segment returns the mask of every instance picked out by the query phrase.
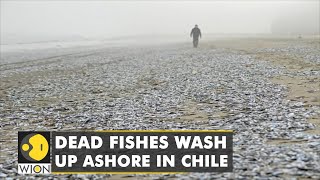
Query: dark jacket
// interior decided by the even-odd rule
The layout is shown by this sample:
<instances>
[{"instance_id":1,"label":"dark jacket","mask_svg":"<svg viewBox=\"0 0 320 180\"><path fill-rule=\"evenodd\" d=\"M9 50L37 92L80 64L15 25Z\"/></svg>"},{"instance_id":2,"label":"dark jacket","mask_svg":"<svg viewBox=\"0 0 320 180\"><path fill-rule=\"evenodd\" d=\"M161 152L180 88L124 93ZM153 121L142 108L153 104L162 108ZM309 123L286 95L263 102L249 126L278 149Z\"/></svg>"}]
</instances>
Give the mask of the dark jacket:
<instances>
[{"instance_id":1,"label":"dark jacket","mask_svg":"<svg viewBox=\"0 0 320 180\"><path fill-rule=\"evenodd\" d=\"M193 28L190 34L191 37L193 37L193 39L198 39L200 37L201 39L201 32L199 28L195 27L196 28Z\"/></svg>"}]
</instances>

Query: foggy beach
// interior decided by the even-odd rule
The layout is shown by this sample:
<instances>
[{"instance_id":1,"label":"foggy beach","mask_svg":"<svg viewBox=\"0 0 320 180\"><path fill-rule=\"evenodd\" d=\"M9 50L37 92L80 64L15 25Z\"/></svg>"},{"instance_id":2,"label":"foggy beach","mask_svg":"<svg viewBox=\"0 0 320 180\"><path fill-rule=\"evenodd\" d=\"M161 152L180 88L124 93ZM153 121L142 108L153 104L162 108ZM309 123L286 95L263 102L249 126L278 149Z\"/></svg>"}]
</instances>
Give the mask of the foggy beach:
<instances>
[{"instance_id":1,"label":"foggy beach","mask_svg":"<svg viewBox=\"0 0 320 180\"><path fill-rule=\"evenodd\" d=\"M59 16L61 24L53 22L55 29L49 25L42 28L37 22L45 23L51 18L49 10L54 10L60 4L55 1L45 13L46 6L37 1L21 4L17 0L16 11L2 11L2 37L7 37L1 41L0 82L0 179L11 178L27 178L17 173L17 131L63 131L116 130L207 130L230 129L234 131L233 140L233 172L221 173L206 173L114 175L104 174L58 174L28 175L27 177L53 178L110 179L298 179L320 179L320 47L319 24L313 25L320 17L310 18L318 14L320 10L309 4L295 5L286 1L279 4L278 9L271 12L272 4L265 1L263 6L257 2L245 1L234 5L234 10L238 8L242 18L237 19L236 13L226 17L222 23L215 14L221 13L218 7L210 20L210 9L216 5L222 8L231 7L231 3L216 1L209 5L190 2L182 6L181 15L187 15L191 7L203 8L202 13L180 21L174 14L181 4L175 1L170 5L164 21L156 7L164 10L166 3L157 4L138 2L126 6L125 2L114 3L112 12L105 12L102 6L92 3L87 9L90 13L81 15L79 21L71 20L74 24L67 27L67 19L73 19L66 11L74 1L66 1L60 13L66 13L66 19ZM305 19L288 20L273 17L272 14L282 14L281 7L289 7L293 9L304 6L311 15L304 14L313 24L309 26ZM19 8L30 11L29 17L35 18L31 8L32 3L45 15L29 22L35 29L26 26L23 21L21 26L8 23L24 17L14 14ZM190 32L196 23L201 30L201 38L197 39L198 47L194 43L195 39L190 37ZM90 19L106 17L105 23L110 18L103 13L115 14L115 20L105 25L100 21ZM87 6L90 1L82 1L72 10L80 15L80 9ZM16 4L3 1L5 10L14 9ZM258 21L253 18L258 9L252 10L251 6L262 10ZM123 6L130 15L116 14ZM154 10L153 19L149 20L144 16ZM134 23L124 19L130 16L137 19ZM130 6L140 9L136 16ZM20 34L18 27L26 27ZM289 32L285 27L297 30ZM48 32L49 36L41 36L44 32ZM319 1L312 1L315 5L319 5ZM287 26L280 27L285 21ZM225 25L233 21L234 25ZM86 22L86 26L79 25ZM255 20L244 20L250 18Z\"/></svg>"}]
</instances>

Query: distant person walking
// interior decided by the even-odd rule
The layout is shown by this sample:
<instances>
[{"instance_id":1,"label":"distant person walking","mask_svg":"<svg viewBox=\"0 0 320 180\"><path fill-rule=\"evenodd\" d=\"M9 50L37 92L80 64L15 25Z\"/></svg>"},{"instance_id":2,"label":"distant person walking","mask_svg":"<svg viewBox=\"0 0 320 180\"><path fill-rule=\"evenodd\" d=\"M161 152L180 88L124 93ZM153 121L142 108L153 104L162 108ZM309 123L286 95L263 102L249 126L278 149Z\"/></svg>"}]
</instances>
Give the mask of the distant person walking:
<instances>
[{"instance_id":1,"label":"distant person walking","mask_svg":"<svg viewBox=\"0 0 320 180\"><path fill-rule=\"evenodd\" d=\"M193 47L196 48L197 48L199 40L199 36L201 39L201 32L199 28L198 29L198 25L195 25L195 26L192 30L190 34L190 37L193 37Z\"/></svg>"}]
</instances>

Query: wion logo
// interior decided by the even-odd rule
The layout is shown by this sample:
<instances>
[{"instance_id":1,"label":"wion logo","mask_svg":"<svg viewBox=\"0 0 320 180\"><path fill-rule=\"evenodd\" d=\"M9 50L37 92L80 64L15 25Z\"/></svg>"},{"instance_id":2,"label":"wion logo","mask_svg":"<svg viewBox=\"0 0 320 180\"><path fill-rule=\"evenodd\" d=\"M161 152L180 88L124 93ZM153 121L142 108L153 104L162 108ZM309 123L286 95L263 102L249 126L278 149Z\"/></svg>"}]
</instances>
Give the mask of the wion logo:
<instances>
[{"instance_id":1,"label":"wion logo","mask_svg":"<svg viewBox=\"0 0 320 180\"><path fill-rule=\"evenodd\" d=\"M18 132L18 173L21 174L48 174L51 172L50 153L50 132Z\"/></svg>"}]
</instances>

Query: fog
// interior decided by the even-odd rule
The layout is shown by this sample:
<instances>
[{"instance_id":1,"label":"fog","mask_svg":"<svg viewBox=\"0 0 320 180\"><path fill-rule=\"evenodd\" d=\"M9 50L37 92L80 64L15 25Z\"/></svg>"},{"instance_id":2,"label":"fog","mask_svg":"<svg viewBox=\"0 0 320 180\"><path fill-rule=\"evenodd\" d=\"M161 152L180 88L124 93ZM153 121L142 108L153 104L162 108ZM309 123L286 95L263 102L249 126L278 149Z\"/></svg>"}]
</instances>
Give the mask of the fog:
<instances>
[{"instance_id":1,"label":"fog","mask_svg":"<svg viewBox=\"0 0 320 180\"><path fill-rule=\"evenodd\" d=\"M148 1L78 1L74 0L64 1L21 1L17 0L13 1L5 1L1 0L1 44L43 41L62 40L68 41L77 39L118 38L131 36L152 37L159 35L163 35L180 37L188 37L191 29L195 24L198 24L204 36L211 34L268 34L272 33L285 34L291 33L298 34L319 34L319 14L320 4L318 0L286 0L278 1L262 0L218 1L162 1L158 0Z\"/></svg>"}]
</instances>

